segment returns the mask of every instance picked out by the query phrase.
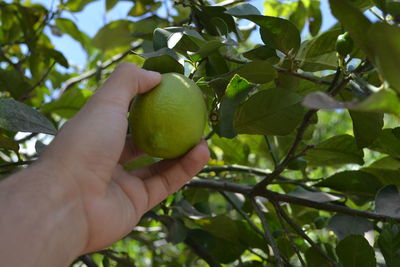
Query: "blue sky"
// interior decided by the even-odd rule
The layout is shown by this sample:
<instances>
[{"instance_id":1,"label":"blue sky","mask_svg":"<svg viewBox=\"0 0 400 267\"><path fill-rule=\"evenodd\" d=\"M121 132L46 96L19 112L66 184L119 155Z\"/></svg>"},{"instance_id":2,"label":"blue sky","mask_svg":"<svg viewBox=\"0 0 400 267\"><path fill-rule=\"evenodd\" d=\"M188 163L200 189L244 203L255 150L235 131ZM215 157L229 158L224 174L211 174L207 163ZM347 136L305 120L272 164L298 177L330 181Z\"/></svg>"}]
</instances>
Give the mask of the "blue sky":
<instances>
[{"instance_id":1,"label":"blue sky","mask_svg":"<svg viewBox=\"0 0 400 267\"><path fill-rule=\"evenodd\" d=\"M132 2L124 1L118 3L111 11L107 12L105 10L105 0L98 0L87 5L83 11L72 15L66 12L63 15L68 18L72 19L76 23L78 27L92 37L94 36L101 27L111 21L119 19L126 18L126 14L132 7ZM56 48L61 51L70 62L77 65L83 66L86 60L85 54L80 45L67 35L60 37L53 36L50 34L51 39ZM335 23L335 20L331 14L328 4L328 0L321 0L321 9L323 13L323 21L322 30L329 28L333 24ZM57 4L59 0L35 0L32 2L37 2L42 4L49 8L52 2ZM263 0L250 1L250 3L254 5L261 11L263 10ZM161 13L165 11L161 9ZM258 41L256 37L256 42Z\"/></svg>"}]
</instances>

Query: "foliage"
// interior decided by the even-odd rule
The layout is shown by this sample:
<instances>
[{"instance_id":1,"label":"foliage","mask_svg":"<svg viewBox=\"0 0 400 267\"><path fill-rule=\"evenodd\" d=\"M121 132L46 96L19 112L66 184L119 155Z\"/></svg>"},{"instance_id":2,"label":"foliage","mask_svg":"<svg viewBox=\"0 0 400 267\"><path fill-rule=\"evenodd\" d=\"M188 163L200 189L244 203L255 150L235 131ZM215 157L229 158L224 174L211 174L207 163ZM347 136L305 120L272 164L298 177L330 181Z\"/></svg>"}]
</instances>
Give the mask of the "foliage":
<instances>
[{"instance_id":1,"label":"foliage","mask_svg":"<svg viewBox=\"0 0 400 267\"><path fill-rule=\"evenodd\" d=\"M184 73L195 81L203 91L211 118L206 133L212 156L209 164L186 186L144 216L138 226L126 237L105 250L81 257L72 265L103 266L322 266L398 266L400 261L399 228L400 129L398 117L400 113L400 26L400 2L395 0L330 0L331 11L339 22L321 33L322 16L319 0L304 0L290 1L264 0L264 13L245 1L227 1L221 2L187 0L157 2L152 0L131 1L133 5L124 19L112 21L102 27L93 38L77 27L70 15L83 10L88 4L105 5L107 11L114 9L119 0L61 0L55 9L49 10L39 4L16 0L0 2L0 171L3 177L34 161L60 127L80 109L107 77L117 62L124 60L155 71ZM87 55L85 72L74 66L51 42L51 35L68 35L81 45ZM155 159L146 156L124 167L135 168L152 163ZM342 42L343 34L351 38L351 46L337 48L337 39ZM257 35L261 43L254 44ZM20 132L30 133L22 138Z\"/></svg>"}]
</instances>

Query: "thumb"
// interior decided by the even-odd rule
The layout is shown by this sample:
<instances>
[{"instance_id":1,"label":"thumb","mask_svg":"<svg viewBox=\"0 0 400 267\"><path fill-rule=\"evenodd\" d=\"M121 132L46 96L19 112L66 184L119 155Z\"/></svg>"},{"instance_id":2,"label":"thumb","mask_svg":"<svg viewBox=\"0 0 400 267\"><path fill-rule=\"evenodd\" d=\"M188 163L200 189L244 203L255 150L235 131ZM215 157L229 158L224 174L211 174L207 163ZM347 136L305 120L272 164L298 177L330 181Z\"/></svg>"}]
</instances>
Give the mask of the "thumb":
<instances>
[{"instance_id":1,"label":"thumb","mask_svg":"<svg viewBox=\"0 0 400 267\"><path fill-rule=\"evenodd\" d=\"M94 96L91 101L95 106L97 98L102 105L109 103L103 101L108 101L115 104L119 104L126 114L131 99L137 94L144 93L157 85L161 81L161 77L160 73L144 70L131 63L122 63L117 67L103 86Z\"/></svg>"}]
</instances>

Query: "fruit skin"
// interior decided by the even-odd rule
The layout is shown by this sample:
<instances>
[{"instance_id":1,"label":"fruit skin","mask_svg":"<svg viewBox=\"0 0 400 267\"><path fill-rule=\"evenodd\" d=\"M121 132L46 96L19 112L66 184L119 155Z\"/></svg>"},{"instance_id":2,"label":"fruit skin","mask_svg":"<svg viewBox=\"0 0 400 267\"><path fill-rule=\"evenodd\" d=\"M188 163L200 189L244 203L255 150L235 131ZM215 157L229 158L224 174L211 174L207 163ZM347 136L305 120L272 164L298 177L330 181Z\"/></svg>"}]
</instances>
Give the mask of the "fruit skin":
<instances>
[{"instance_id":1,"label":"fruit skin","mask_svg":"<svg viewBox=\"0 0 400 267\"><path fill-rule=\"evenodd\" d=\"M340 55L344 57L351 53L353 49L354 44L348 32L345 33L340 35L339 35L336 42L336 49L339 54Z\"/></svg>"},{"instance_id":2,"label":"fruit skin","mask_svg":"<svg viewBox=\"0 0 400 267\"><path fill-rule=\"evenodd\" d=\"M137 96L134 100L130 110L129 123L134 143L144 152L151 156L168 159L177 157L182 155L198 144L203 134L207 117L207 110L201 90L193 81L182 75L177 73L167 73L162 75L162 79L161 83L147 93Z\"/></svg>"}]
</instances>

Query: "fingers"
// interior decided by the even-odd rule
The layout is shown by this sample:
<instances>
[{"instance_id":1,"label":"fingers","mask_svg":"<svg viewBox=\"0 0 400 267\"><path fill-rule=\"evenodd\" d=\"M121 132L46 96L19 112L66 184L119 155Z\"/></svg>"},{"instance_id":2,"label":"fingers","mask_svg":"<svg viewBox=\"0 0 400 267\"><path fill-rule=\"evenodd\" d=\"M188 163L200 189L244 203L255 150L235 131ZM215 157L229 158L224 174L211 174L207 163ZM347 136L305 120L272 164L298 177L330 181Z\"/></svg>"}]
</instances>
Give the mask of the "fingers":
<instances>
[{"instance_id":1,"label":"fingers","mask_svg":"<svg viewBox=\"0 0 400 267\"><path fill-rule=\"evenodd\" d=\"M200 171L207 162L209 158L209 153L207 145L205 141L203 141L182 157L178 159L170 160L165 160L157 163L148 168L141 169L141 173L152 174L152 175L144 179L140 179L125 172L121 172L116 175L115 182L119 184L123 190L131 200L133 205L139 213L143 213L147 210L152 208L163 200L169 195L175 192Z\"/></svg>"},{"instance_id":2,"label":"fingers","mask_svg":"<svg viewBox=\"0 0 400 267\"><path fill-rule=\"evenodd\" d=\"M163 200L168 196L178 190L200 171L207 162L210 156L206 141L203 141L182 157L176 160L162 161L155 164L152 168L153 175L143 181L148 193L148 209L152 208Z\"/></svg>"},{"instance_id":3,"label":"fingers","mask_svg":"<svg viewBox=\"0 0 400 267\"><path fill-rule=\"evenodd\" d=\"M101 173L106 172L103 174L109 176L119 159L124 147L128 124L126 115L128 110L131 99L138 93L143 93L149 90L158 84L161 79L161 75L155 72L151 72L141 69L134 65L129 63L121 63L114 71L104 85L88 102L77 115L66 124L59 133L46 153L47 158L59 158L65 166L75 166L75 164L82 166L95 166L94 171Z\"/></svg>"}]
</instances>

